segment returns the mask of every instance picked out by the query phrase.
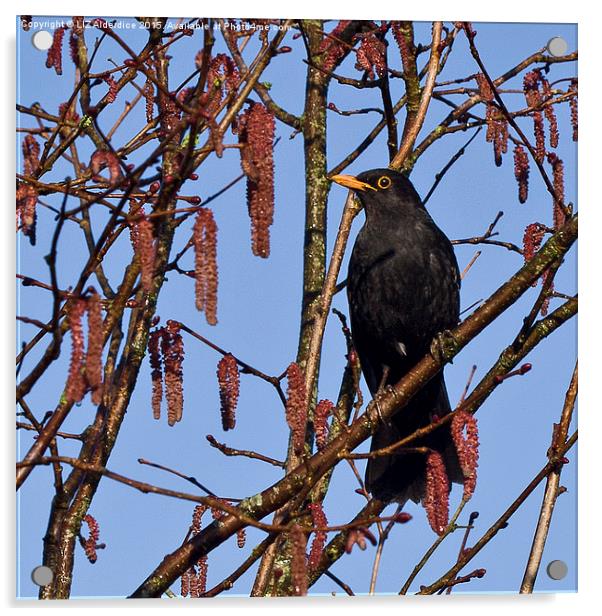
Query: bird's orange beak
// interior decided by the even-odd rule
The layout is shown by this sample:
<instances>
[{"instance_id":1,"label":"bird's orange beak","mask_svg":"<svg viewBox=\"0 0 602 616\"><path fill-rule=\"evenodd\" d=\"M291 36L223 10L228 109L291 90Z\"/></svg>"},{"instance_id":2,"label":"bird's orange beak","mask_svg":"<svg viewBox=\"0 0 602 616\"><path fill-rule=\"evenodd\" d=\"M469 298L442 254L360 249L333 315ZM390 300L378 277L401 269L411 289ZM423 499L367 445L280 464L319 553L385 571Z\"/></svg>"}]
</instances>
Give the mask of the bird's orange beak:
<instances>
[{"instance_id":1,"label":"bird's orange beak","mask_svg":"<svg viewBox=\"0 0 602 616\"><path fill-rule=\"evenodd\" d=\"M366 191L368 189L377 191L376 189L368 183L360 181L355 177L350 175L333 175L335 176L330 176L330 180L338 184L354 190Z\"/></svg>"}]
</instances>

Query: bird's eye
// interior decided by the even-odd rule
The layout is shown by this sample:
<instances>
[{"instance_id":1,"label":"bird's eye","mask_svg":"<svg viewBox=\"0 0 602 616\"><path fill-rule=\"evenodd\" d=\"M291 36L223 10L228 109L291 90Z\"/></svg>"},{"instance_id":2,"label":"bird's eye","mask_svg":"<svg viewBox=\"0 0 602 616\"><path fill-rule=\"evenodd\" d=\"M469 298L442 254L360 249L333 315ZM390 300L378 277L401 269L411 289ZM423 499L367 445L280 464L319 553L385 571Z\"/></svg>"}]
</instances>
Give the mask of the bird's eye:
<instances>
[{"instance_id":1,"label":"bird's eye","mask_svg":"<svg viewBox=\"0 0 602 616\"><path fill-rule=\"evenodd\" d=\"M387 176L381 176L378 181L377 184L380 189L388 189L391 185L391 179Z\"/></svg>"}]
</instances>

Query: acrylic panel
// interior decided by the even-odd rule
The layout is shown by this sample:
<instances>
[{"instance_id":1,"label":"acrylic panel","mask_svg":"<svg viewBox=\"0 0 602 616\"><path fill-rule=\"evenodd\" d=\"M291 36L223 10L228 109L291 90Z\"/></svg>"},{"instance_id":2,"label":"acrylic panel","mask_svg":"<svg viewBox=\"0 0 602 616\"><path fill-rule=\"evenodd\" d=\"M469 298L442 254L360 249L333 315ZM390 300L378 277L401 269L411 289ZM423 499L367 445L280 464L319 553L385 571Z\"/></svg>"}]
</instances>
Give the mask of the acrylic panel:
<instances>
[{"instance_id":1,"label":"acrylic panel","mask_svg":"<svg viewBox=\"0 0 602 616\"><path fill-rule=\"evenodd\" d=\"M17 19L17 595L18 599L242 596L573 592L577 590L576 322L577 304L577 28L576 24L382 21L376 20L25 16Z\"/></svg>"}]
</instances>

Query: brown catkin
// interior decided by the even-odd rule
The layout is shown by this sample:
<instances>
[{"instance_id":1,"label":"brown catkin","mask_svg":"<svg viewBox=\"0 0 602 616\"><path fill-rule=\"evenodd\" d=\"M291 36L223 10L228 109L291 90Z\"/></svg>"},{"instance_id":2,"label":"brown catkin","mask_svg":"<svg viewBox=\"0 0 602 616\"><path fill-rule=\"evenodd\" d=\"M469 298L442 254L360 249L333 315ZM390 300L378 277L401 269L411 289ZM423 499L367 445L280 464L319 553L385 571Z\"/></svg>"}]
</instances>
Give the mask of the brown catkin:
<instances>
[{"instance_id":1,"label":"brown catkin","mask_svg":"<svg viewBox=\"0 0 602 616\"><path fill-rule=\"evenodd\" d=\"M495 138L496 130L496 125L495 121L496 113L496 108L492 105L487 105L486 110L486 117L485 119L487 128L486 133L486 142L493 142Z\"/></svg>"},{"instance_id":2,"label":"brown catkin","mask_svg":"<svg viewBox=\"0 0 602 616\"><path fill-rule=\"evenodd\" d=\"M222 426L225 431L234 429L236 422L236 410L239 394L240 380L237 362L235 358L231 354L227 354L218 362L217 374L219 389Z\"/></svg>"},{"instance_id":3,"label":"brown catkin","mask_svg":"<svg viewBox=\"0 0 602 616\"><path fill-rule=\"evenodd\" d=\"M217 325L217 294L218 280L217 257L217 228L212 211L206 208L200 208L197 214L193 230L193 239L195 255L195 299L197 310L205 312L205 317L208 324Z\"/></svg>"},{"instance_id":4,"label":"brown catkin","mask_svg":"<svg viewBox=\"0 0 602 616\"><path fill-rule=\"evenodd\" d=\"M142 92L145 99L145 108L147 124L148 123L152 122L153 118L154 104L155 103L154 96L154 86L153 82L149 79L147 79L143 88Z\"/></svg>"},{"instance_id":5,"label":"brown catkin","mask_svg":"<svg viewBox=\"0 0 602 616\"><path fill-rule=\"evenodd\" d=\"M151 369L152 391L152 396L151 403L154 419L160 419L161 411L161 406L163 395L163 377L161 351L160 345L164 332L164 328L160 328L150 333L148 344L149 358Z\"/></svg>"},{"instance_id":6,"label":"brown catkin","mask_svg":"<svg viewBox=\"0 0 602 616\"><path fill-rule=\"evenodd\" d=\"M243 171L247 177L247 200L248 210L251 221L252 251L254 255L267 258L270 252L270 227L273 223L274 209L274 168L273 153L275 129L275 120L273 115L263 104L252 102L249 107L239 117L238 125L239 139L242 146L241 151L241 164Z\"/></svg>"},{"instance_id":7,"label":"brown catkin","mask_svg":"<svg viewBox=\"0 0 602 616\"><path fill-rule=\"evenodd\" d=\"M161 348L163 356L165 390L167 402L168 425L172 426L182 418L183 406L183 375L182 366L184 355L183 339L179 331L179 324L173 321L168 321L161 343Z\"/></svg>"},{"instance_id":8,"label":"brown catkin","mask_svg":"<svg viewBox=\"0 0 602 616\"><path fill-rule=\"evenodd\" d=\"M506 119L500 116L495 122L494 152L494 158L496 166L501 166L502 162L502 155L507 152L508 136L508 125Z\"/></svg>"},{"instance_id":9,"label":"brown catkin","mask_svg":"<svg viewBox=\"0 0 602 616\"><path fill-rule=\"evenodd\" d=\"M155 262L156 250L155 241L153 235L153 224L150 219L144 217L136 223L136 244L140 267L140 283L143 289L147 293L151 291L153 282Z\"/></svg>"},{"instance_id":10,"label":"brown catkin","mask_svg":"<svg viewBox=\"0 0 602 616\"><path fill-rule=\"evenodd\" d=\"M79 298L70 302L67 310L69 326L71 331L71 355L65 395L68 402L75 403L81 401L85 394L86 386L82 370L84 357L84 337L82 324L82 320L86 307L86 300Z\"/></svg>"},{"instance_id":11,"label":"brown catkin","mask_svg":"<svg viewBox=\"0 0 602 616\"><path fill-rule=\"evenodd\" d=\"M488 103L493 102L494 98L494 93L491 87L489 82L486 77L483 73L479 73L475 75L475 79L477 86L479 90L479 94L482 100Z\"/></svg>"},{"instance_id":12,"label":"brown catkin","mask_svg":"<svg viewBox=\"0 0 602 616\"><path fill-rule=\"evenodd\" d=\"M436 451L432 451L427 455L426 470L426 489L423 504L427 514L427 518L433 531L441 535L448 523L449 517L449 483L443 459L440 453Z\"/></svg>"},{"instance_id":13,"label":"brown catkin","mask_svg":"<svg viewBox=\"0 0 602 616\"><path fill-rule=\"evenodd\" d=\"M102 314L102 304L100 296L94 289L87 301L88 343L86 358L86 376L88 384L91 389L91 396L93 404L98 405L102 402L103 386L102 379L103 375L102 354L104 339L104 324Z\"/></svg>"}]
</instances>

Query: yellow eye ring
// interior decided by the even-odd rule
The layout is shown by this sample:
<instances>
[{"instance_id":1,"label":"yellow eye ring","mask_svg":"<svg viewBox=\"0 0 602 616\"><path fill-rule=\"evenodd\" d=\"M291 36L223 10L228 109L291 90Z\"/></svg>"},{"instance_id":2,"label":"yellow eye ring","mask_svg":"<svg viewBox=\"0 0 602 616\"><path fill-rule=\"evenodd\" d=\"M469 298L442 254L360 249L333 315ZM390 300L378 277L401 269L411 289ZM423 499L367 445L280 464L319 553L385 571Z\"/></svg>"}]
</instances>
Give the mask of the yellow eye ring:
<instances>
[{"instance_id":1,"label":"yellow eye ring","mask_svg":"<svg viewBox=\"0 0 602 616\"><path fill-rule=\"evenodd\" d=\"M378 179L377 186L381 189L388 189L391 185L391 179L387 176L382 176Z\"/></svg>"}]
</instances>

